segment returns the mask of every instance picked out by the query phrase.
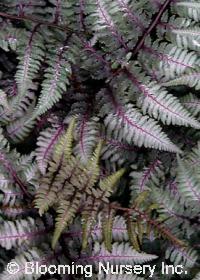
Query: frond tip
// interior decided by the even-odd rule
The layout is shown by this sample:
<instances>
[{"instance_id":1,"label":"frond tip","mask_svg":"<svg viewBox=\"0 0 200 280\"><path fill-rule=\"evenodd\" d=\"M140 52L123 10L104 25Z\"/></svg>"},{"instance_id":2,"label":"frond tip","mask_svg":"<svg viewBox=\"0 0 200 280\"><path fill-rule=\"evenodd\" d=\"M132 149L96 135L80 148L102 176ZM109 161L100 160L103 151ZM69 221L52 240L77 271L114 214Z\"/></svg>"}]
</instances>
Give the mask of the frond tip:
<instances>
[{"instance_id":1,"label":"frond tip","mask_svg":"<svg viewBox=\"0 0 200 280\"><path fill-rule=\"evenodd\" d=\"M76 120L75 116L70 122L68 128L66 132L60 139L58 143L55 147L54 151L53 156L54 161L58 161L58 157L60 160L63 156L64 160L66 160L70 158L72 152L73 134L74 129L76 121Z\"/></svg>"},{"instance_id":2,"label":"frond tip","mask_svg":"<svg viewBox=\"0 0 200 280\"><path fill-rule=\"evenodd\" d=\"M137 264L142 264L156 259L158 257L155 255L149 254L142 252L140 253L135 250L133 250L129 243L117 243L117 242L113 244L112 248L112 252L108 252L105 247L104 244L95 243L94 251L94 255L90 258L95 262L99 262L100 261L104 263L108 262L115 265L118 264L128 264L132 265Z\"/></svg>"}]
</instances>

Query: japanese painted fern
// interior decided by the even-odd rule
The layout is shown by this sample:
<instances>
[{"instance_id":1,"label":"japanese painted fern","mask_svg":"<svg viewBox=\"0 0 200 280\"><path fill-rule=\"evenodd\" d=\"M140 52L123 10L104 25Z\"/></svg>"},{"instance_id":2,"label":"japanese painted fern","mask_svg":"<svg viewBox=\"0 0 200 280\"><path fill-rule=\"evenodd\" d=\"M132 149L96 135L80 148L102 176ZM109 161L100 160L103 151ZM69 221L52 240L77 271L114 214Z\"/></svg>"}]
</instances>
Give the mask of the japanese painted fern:
<instances>
[{"instance_id":1,"label":"japanese painted fern","mask_svg":"<svg viewBox=\"0 0 200 280\"><path fill-rule=\"evenodd\" d=\"M152 279L200 279L200 159L200 96L200 0L77 0L5 0L0 2L0 148L0 199L1 205L0 236L0 279L43 279L41 274L25 275L25 262L36 262L47 265L56 264L92 264L94 268L93 279L122 280L149 278L149 274L100 275L97 268L99 263L132 265L152 262L157 267ZM164 275L160 272L162 263L184 266L184 274ZM7 265L12 259L20 268L16 274L8 274ZM45 275L45 279L68 279L66 275ZM71 279L85 279L83 275L70 275Z\"/></svg>"}]
</instances>

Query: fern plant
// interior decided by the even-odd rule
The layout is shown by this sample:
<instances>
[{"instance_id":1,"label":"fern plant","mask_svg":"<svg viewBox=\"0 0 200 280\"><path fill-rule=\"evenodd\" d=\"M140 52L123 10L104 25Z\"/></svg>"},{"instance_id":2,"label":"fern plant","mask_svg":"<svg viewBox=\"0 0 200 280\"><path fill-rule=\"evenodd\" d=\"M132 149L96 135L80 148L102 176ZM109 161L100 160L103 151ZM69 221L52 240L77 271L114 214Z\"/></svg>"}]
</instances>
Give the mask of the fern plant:
<instances>
[{"instance_id":1,"label":"fern plant","mask_svg":"<svg viewBox=\"0 0 200 280\"><path fill-rule=\"evenodd\" d=\"M0 225L0 279L66 279L67 275L34 273L26 276L25 267L27 262L51 265L93 265L93 279L121 280L150 278L148 272L138 275L98 273L98 263L114 265L142 265L146 263L157 266L152 279L199 279L200 267L199 241L200 237L200 169L199 165L200 147L199 71L200 67L200 0L181 1L163 0L67 0L5 0L0 2L0 17L1 23L0 40L0 185L1 214ZM184 274L166 275L161 272L162 263L184 266ZM20 269L12 276L7 269L9 261L16 262ZM86 279L84 274L69 275L70 279Z\"/></svg>"}]
</instances>

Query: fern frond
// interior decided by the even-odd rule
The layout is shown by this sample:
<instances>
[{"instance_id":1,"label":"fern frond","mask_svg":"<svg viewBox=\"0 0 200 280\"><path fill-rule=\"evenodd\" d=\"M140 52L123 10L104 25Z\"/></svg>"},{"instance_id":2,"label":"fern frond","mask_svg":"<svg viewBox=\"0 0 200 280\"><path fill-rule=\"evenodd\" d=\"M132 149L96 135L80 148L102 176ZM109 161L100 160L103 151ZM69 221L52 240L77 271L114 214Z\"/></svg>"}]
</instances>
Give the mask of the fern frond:
<instances>
[{"instance_id":1,"label":"fern frond","mask_svg":"<svg viewBox=\"0 0 200 280\"><path fill-rule=\"evenodd\" d=\"M81 217L82 229L82 250L86 250L88 243L89 238L91 233L91 229L95 221L93 215L93 210L91 214L91 211L86 208L82 213ZM87 208L89 209L89 207Z\"/></svg>"},{"instance_id":2,"label":"fern frond","mask_svg":"<svg viewBox=\"0 0 200 280\"><path fill-rule=\"evenodd\" d=\"M61 234L68 224L70 222L71 222L75 215L80 205L79 204L82 194L77 192L74 194L74 198L70 201L61 200L58 207L57 212L58 215L56 219L56 222L54 234L52 240L52 248L54 249L58 240L59 239ZM73 196L73 191L72 194Z\"/></svg>"},{"instance_id":3,"label":"fern frond","mask_svg":"<svg viewBox=\"0 0 200 280\"><path fill-rule=\"evenodd\" d=\"M102 220L102 229L103 239L105 246L105 247L110 253L112 250L112 230L114 219L115 211L112 209L106 209L105 213L101 213L106 215L104 220Z\"/></svg>"},{"instance_id":4,"label":"fern frond","mask_svg":"<svg viewBox=\"0 0 200 280\"><path fill-rule=\"evenodd\" d=\"M3 129L1 127L0 129L0 150L5 150L3 151L9 152L10 150L10 146L8 140L4 137L3 133Z\"/></svg>"},{"instance_id":5,"label":"fern frond","mask_svg":"<svg viewBox=\"0 0 200 280\"><path fill-rule=\"evenodd\" d=\"M141 62L145 63L146 60L149 61L149 66L152 65L152 66L158 74L158 79L164 77L162 78L168 81L169 80L175 78L179 76L189 69L194 69L197 65L198 67L198 58L197 54L193 51L189 51L181 48L179 48L175 45L167 43L160 43L159 41L155 41L152 47L147 45L146 44L144 48L145 52L141 55ZM148 59L149 54L150 56L151 54L154 59L153 61Z\"/></svg>"},{"instance_id":6,"label":"fern frond","mask_svg":"<svg viewBox=\"0 0 200 280\"><path fill-rule=\"evenodd\" d=\"M128 216L127 219L127 230L129 238L129 242L130 242L133 248L134 249L138 251L139 253L140 249L140 245L138 241L138 236L137 232L136 225L132 220L130 216Z\"/></svg>"},{"instance_id":7,"label":"fern frond","mask_svg":"<svg viewBox=\"0 0 200 280\"><path fill-rule=\"evenodd\" d=\"M178 26L176 28L172 29L172 34L171 32L172 41L175 36L175 39L174 39L178 46L198 51L200 47L199 38L200 34L200 30L198 26L194 26L190 25L189 27L179 29Z\"/></svg>"},{"instance_id":8,"label":"fern frond","mask_svg":"<svg viewBox=\"0 0 200 280\"><path fill-rule=\"evenodd\" d=\"M0 107L1 105L4 109L11 110L10 105L9 107L8 99L6 93L2 90L0 90Z\"/></svg>"},{"instance_id":9,"label":"fern frond","mask_svg":"<svg viewBox=\"0 0 200 280\"><path fill-rule=\"evenodd\" d=\"M72 221L77 211L80 206L80 200L84 193L91 194L91 190L94 185L97 181L99 176L99 172L100 172L98 163L101 149L102 143L100 142L94 152L94 154L87 164L83 170L77 170L73 175L71 179L71 183L68 188L61 193L59 204L57 211L58 215L56 221L56 227L53 238L52 243L52 247L54 248L61 234L64 229L68 224L68 223ZM68 199L63 201L63 198ZM85 173L80 174L81 171Z\"/></svg>"},{"instance_id":10,"label":"fern frond","mask_svg":"<svg viewBox=\"0 0 200 280\"><path fill-rule=\"evenodd\" d=\"M116 241L117 242L121 242L128 241L128 236L127 232L126 223L125 219L121 216L115 216L113 221L112 232L112 239ZM104 221L104 215L103 213L99 213L97 221L97 223L94 227L91 233L92 235L92 239L95 241L99 241L99 242L103 240L102 233L102 224Z\"/></svg>"},{"instance_id":11,"label":"fern frond","mask_svg":"<svg viewBox=\"0 0 200 280\"><path fill-rule=\"evenodd\" d=\"M174 86L182 85L186 85L192 88L193 87L197 90L199 90L200 88L199 78L200 76L199 68L195 69L197 70L192 70L188 71L180 76L174 79L172 79L168 81L162 83L162 85L167 87Z\"/></svg>"},{"instance_id":12,"label":"fern frond","mask_svg":"<svg viewBox=\"0 0 200 280\"><path fill-rule=\"evenodd\" d=\"M172 248L168 248L166 252L166 259L170 259L170 261L174 263L175 266L181 264L185 267L188 268L190 268L194 266L197 260L198 256L196 251L190 248L185 249L170 247Z\"/></svg>"},{"instance_id":13,"label":"fern frond","mask_svg":"<svg viewBox=\"0 0 200 280\"><path fill-rule=\"evenodd\" d=\"M25 1L25 2L22 0L6 0L2 3L3 9L5 9L10 13L15 15L16 13L17 8L21 7L20 8L20 12L23 12L24 14L37 16L37 17L41 18L44 17L45 9L45 1L43 0L39 0L36 2L30 2L32 3Z\"/></svg>"},{"instance_id":14,"label":"fern frond","mask_svg":"<svg viewBox=\"0 0 200 280\"><path fill-rule=\"evenodd\" d=\"M35 198L35 207L39 209L39 214L42 215L49 209L49 207L56 203L58 198L63 199L64 194L62 191L65 186L68 182L67 179L70 178L74 171L77 166L77 162L74 157L73 159L71 156L70 161L67 165L64 166L63 170L61 169L60 171L61 165L59 164L63 162L60 161L60 158L58 162L50 162L50 165L48 171L44 177L43 178L37 191ZM69 185L70 187L68 190L67 188L67 194L70 195L71 193L71 185ZM76 176L78 172L83 171L82 169L78 169Z\"/></svg>"},{"instance_id":15,"label":"fern frond","mask_svg":"<svg viewBox=\"0 0 200 280\"><path fill-rule=\"evenodd\" d=\"M198 129L200 128L200 124L194 119L192 117L184 108L178 100L178 99L170 94L166 91L161 89L159 85L151 83L147 86L141 86L145 95L138 99L137 104L142 110L143 114L148 114L152 117L156 119L160 120L165 124L181 125L190 126L194 127Z\"/></svg>"},{"instance_id":16,"label":"fern frond","mask_svg":"<svg viewBox=\"0 0 200 280\"><path fill-rule=\"evenodd\" d=\"M126 43L126 39L119 32L114 20L113 19L108 10L110 8L105 1L96 0L94 3L89 3L89 0L88 2L89 8L90 6L90 11L92 11L91 9L93 6L93 12L91 16L92 20L92 26L93 30L99 33L98 37L102 36L103 37L110 34L114 37L115 43L119 45L117 46L122 46L124 49L128 51L128 47Z\"/></svg>"},{"instance_id":17,"label":"fern frond","mask_svg":"<svg viewBox=\"0 0 200 280\"><path fill-rule=\"evenodd\" d=\"M88 194L92 193L91 192L91 189L97 181L99 177L100 171L99 163L100 155L102 147L102 141L99 141L99 142L92 156L87 163L85 170L86 176L84 180L83 178L83 186Z\"/></svg>"},{"instance_id":18,"label":"fern frond","mask_svg":"<svg viewBox=\"0 0 200 280\"><path fill-rule=\"evenodd\" d=\"M105 198L108 197L109 193L112 193L113 191L113 189L119 181L121 177L122 177L125 172L125 169L121 169L111 175L106 177L105 179L101 180L100 181L99 186L101 190L105 192L104 196Z\"/></svg>"},{"instance_id":19,"label":"fern frond","mask_svg":"<svg viewBox=\"0 0 200 280\"><path fill-rule=\"evenodd\" d=\"M101 152L103 141L100 140L96 148L93 153L92 157L89 160L87 164L87 168L90 168L90 166L97 167L99 164L99 160Z\"/></svg>"},{"instance_id":20,"label":"fern frond","mask_svg":"<svg viewBox=\"0 0 200 280\"><path fill-rule=\"evenodd\" d=\"M153 186L159 186L160 183L162 178L164 177L163 166L161 161L157 159L156 159L150 163L146 168L145 166L142 172L138 172L132 171L130 174L130 175L132 179L130 183L131 195L132 199L131 200L132 203L134 198L135 200L135 195L144 191L150 190L152 187Z\"/></svg>"},{"instance_id":21,"label":"fern frond","mask_svg":"<svg viewBox=\"0 0 200 280\"><path fill-rule=\"evenodd\" d=\"M108 128L111 134L115 130L121 129L123 136L130 144L133 143L140 147L143 146L147 148L154 148L178 153L181 151L172 143L171 143L167 136L162 132L158 124L153 120L141 114L129 104L125 107L125 111L119 111L116 115L112 114L108 114L105 120L105 124Z\"/></svg>"},{"instance_id":22,"label":"fern frond","mask_svg":"<svg viewBox=\"0 0 200 280\"><path fill-rule=\"evenodd\" d=\"M68 46L59 44L55 45L49 45L48 47L49 51L47 59L48 66L46 70L44 75L45 79L42 84L42 90L34 113L34 117L37 117L43 114L53 106L57 102L61 99L62 95L66 90L66 87L69 83L69 77L71 73L71 67L69 61L72 61L73 59Z\"/></svg>"},{"instance_id":23,"label":"fern frond","mask_svg":"<svg viewBox=\"0 0 200 280\"><path fill-rule=\"evenodd\" d=\"M38 222L40 221L35 221L33 218L29 217L25 220L25 219L16 220L15 222L11 221L5 221L0 227L0 242L1 246L9 250L13 247L17 247L22 245L23 244L28 244L34 239L41 238L42 234L46 233L45 232L45 229L40 226L42 225L39 226Z\"/></svg>"},{"instance_id":24,"label":"fern frond","mask_svg":"<svg viewBox=\"0 0 200 280\"><path fill-rule=\"evenodd\" d=\"M193 19L198 22L199 22L200 18L200 3L198 1L192 0L190 1L178 1L174 6L175 9L178 14L184 17L188 17Z\"/></svg>"},{"instance_id":25,"label":"fern frond","mask_svg":"<svg viewBox=\"0 0 200 280\"><path fill-rule=\"evenodd\" d=\"M24 38L25 34L25 30L23 29L15 28L11 25L9 24L1 31L0 38L0 46L4 51L8 52L9 50L10 49L14 51L16 51L17 47L19 46L20 42L19 38Z\"/></svg>"},{"instance_id":26,"label":"fern frond","mask_svg":"<svg viewBox=\"0 0 200 280\"><path fill-rule=\"evenodd\" d=\"M53 160L56 162L60 162L61 159L64 158L63 160L65 161L69 159L71 155L72 151L73 133L73 132L75 125L76 119L74 118L73 117L69 124L68 128L66 132L60 139L58 143L56 144L53 155Z\"/></svg>"},{"instance_id":27,"label":"fern frond","mask_svg":"<svg viewBox=\"0 0 200 280\"><path fill-rule=\"evenodd\" d=\"M77 131L78 143L75 148L74 153L78 156L79 154L82 163L86 163L92 155L93 150L95 147L98 141L99 127L98 123L98 119L97 117L93 117L88 120L86 116L83 116L82 120L77 124Z\"/></svg>"},{"instance_id":28,"label":"fern frond","mask_svg":"<svg viewBox=\"0 0 200 280\"><path fill-rule=\"evenodd\" d=\"M199 100L194 94L190 93L188 94L181 99L182 106L183 104L187 109L189 111L195 116L199 114L200 112L200 104Z\"/></svg>"},{"instance_id":29,"label":"fern frond","mask_svg":"<svg viewBox=\"0 0 200 280\"><path fill-rule=\"evenodd\" d=\"M190 167L195 169L197 173L195 174L198 174L198 168L199 170L198 166L200 157L200 142L198 142L196 146L191 150L187 156L187 161L190 166Z\"/></svg>"},{"instance_id":30,"label":"fern frond","mask_svg":"<svg viewBox=\"0 0 200 280\"><path fill-rule=\"evenodd\" d=\"M87 260L98 262L99 261L100 261L104 263L108 262L112 264L132 264L130 265L137 264L142 264L153 260L157 258L157 257L158 256L144 253L143 252L139 253L135 250L133 250L129 244L130 243L114 243L112 247L112 252L108 252L103 244L95 243L93 254L93 256Z\"/></svg>"},{"instance_id":31,"label":"fern frond","mask_svg":"<svg viewBox=\"0 0 200 280\"><path fill-rule=\"evenodd\" d=\"M39 168L42 174L45 174L49 160L50 160L53 152L53 150L60 137L62 134L63 130L63 126L59 126L61 127L53 128L48 128L41 132L39 137L38 138L37 142L36 157L38 165Z\"/></svg>"},{"instance_id":32,"label":"fern frond","mask_svg":"<svg viewBox=\"0 0 200 280\"><path fill-rule=\"evenodd\" d=\"M138 30L144 31L147 25L148 21L148 20L145 14L143 14L143 12L139 4L140 3L131 3L130 1L126 0L117 0L117 3L120 9L121 13L123 13L124 17L126 17L129 22L135 26L135 24Z\"/></svg>"},{"instance_id":33,"label":"fern frond","mask_svg":"<svg viewBox=\"0 0 200 280\"><path fill-rule=\"evenodd\" d=\"M22 142L25 138L29 136L30 133L33 129L36 123L36 120L31 118L30 119L30 115L33 110L33 108L30 108L26 113L23 118L21 118L7 125L7 132L10 139L12 139L12 142L17 143Z\"/></svg>"},{"instance_id":34,"label":"fern frond","mask_svg":"<svg viewBox=\"0 0 200 280\"><path fill-rule=\"evenodd\" d=\"M81 1L80 3L78 6L73 0L69 0L68 2L63 1L59 2L56 0L50 0L50 4L51 3L53 7L49 7L48 12L50 12L51 13L52 21L55 22L59 23L61 26L70 28L75 31L80 31L81 24L81 20L80 9L79 5L81 6Z\"/></svg>"},{"instance_id":35,"label":"fern frond","mask_svg":"<svg viewBox=\"0 0 200 280\"><path fill-rule=\"evenodd\" d=\"M185 198L186 202L191 203L189 202L196 201L200 201L200 186L199 182L195 176L195 175L188 164L179 158L178 159L178 174L177 178L178 188L182 196Z\"/></svg>"},{"instance_id":36,"label":"fern frond","mask_svg":"<svg viewBox=\"0 0 200 280\"><path fill-rule=\"evenodd\" d=\"M24 279L25 275L25 269L26 263L31 262L39 262L40 264L43 263L42 256L43 256L43 252L37 248L35 246L27 251L25 251L17 256L13 259L9 261L17 264L16 265L15 267L19 267L19 270L14 274L10 274L6 269L0 274L0 278L3 280L20 280ZM30 279L38 279L40 276L40 274L33 273Z\"/></svg>"},{"instance_id":37,"label":"fern frond","mask_svg":"<svg viewBox=\"0 0 200 280\"><path fill-rule=\"evenodd\" d=\"M38 265L60 264L68 269L73 264L112 265L125 269L120 275L98 275L98 270L94 269L92 278L111 280L145 279L150 275L126 275L126 265L142 264L153 261L154 267L158 268L153 275L154 280L174 280L175 274L163 275L160 269L161 262L186 267L187 272L179 278L190 279L198 272L199 258L200 170L200 132L193 129L200 129L200 111L198 91L200 87L200 26L200 0L77 0L5 0L0 2L0 125L0 263L1 279L17 280L24 279L52 278L53 276L40 274L25 275L25 266L28 261ZM6 271L11 257L20 271L13 275ZM88 278L78 271L72 278ZM177 157L172 153L181 154L182 158ZM181 130L177 127L184 126Z\"/></svg>"},{"instance_id":38,"label":"fern frond","mask_svg":"<svg viewBox=\"0 0 200 280\"><path fill-rule=\"evenodd\" d=\"M20 62L18 65L18 68L15 77L18 87L18 94L15 99L15 106L19 106L18 105L21 100L25 95L27 90L32 88L33 87L32 82L38 72L39 68L40 68L41 62L44 56L44 45L43 38L38 32L39 25L35 25L35 26L31 32L29 32L25 38L20 38L21 42L21 43L18 47L18 51L19 55L18 58Z\"/></svg>"}]
</instances>

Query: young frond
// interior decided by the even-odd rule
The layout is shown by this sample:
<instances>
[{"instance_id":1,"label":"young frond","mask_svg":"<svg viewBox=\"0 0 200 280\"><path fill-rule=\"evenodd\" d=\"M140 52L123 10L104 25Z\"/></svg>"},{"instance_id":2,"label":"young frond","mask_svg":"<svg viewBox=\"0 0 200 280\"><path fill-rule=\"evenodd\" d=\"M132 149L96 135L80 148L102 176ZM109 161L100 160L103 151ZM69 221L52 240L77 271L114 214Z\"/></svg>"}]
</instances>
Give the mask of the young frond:
<instances>
[{"instance_id":1,"label":"young frond","mask_svg":"<svg viewBox=\"0 0 200 280\"><path fill-rule=\"evenodd\" d=\"M56 248L55 247L61 234L67 226L74 218L77 211L80 205L80 201L82 194L80 193L75 193L74 198L70 201L62 200L59 202L59 206L57 210L57 216L56 221L54 234L52 240L52 248Z\"/></svg>"},{"instance_id":2,"label":"young frond","mask_svg":"<svg viewBox=\"0 0 200 280\"><path fill-rule=\"evenodd\" d=\"M76 119L74 118L73 117L69 124L68 128L65 134L61 137L59 141L56 145L53 154L53 160L58 163L58 162L62 161L60 160L66 161L70 158L72 151L73 133L75 125Z\"/></svg>"},{"instance_id":3,"label":"young frond","mask_svg":"<svg viewBox=\"0 0 200 280\"><path fill-rule=\"evenodd\" d=\"M113 189L119 181L121 177L122 177L125 172L125 169L121 169L111 175L106 177L105 179L101 180L100 179L99 187L104 193L104 198L106 198L110 196L110 195L113 191Z\"/></svg>"}]
</instances>

